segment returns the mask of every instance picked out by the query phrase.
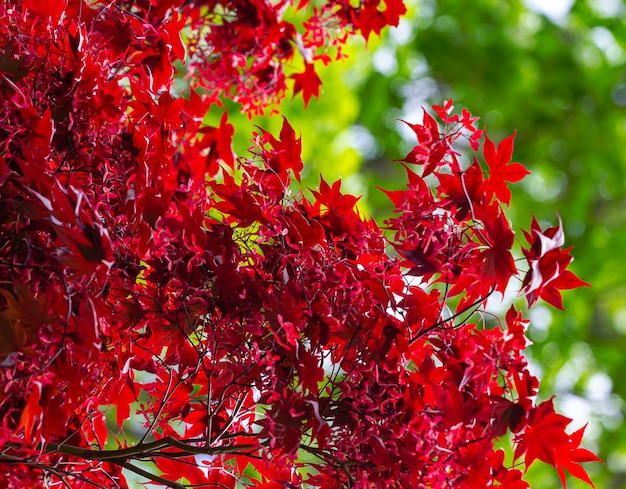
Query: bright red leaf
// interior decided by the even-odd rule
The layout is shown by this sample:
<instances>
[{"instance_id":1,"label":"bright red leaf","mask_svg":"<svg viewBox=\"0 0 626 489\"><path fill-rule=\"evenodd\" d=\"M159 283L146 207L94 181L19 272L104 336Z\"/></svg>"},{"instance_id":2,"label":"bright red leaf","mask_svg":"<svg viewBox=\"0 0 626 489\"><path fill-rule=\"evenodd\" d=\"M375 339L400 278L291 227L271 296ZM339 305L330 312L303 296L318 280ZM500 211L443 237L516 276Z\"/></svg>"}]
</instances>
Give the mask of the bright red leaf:
<instances>
[{"instance_id":1,"label":"bright red leaf","mask_svg":"<svg viewBox=\"0 0 626 489\"><path fill-rule=\"evenodd\" d=\"M293 92L294 96L302 91L305 109L307 106L312 96L319 98L321 83L322 83L314 68L312 63L305 62L305 71L301 73L291 75L291 77L294 81L294 85Z\"/></svg>"},{"instance_id":2,"label":"bright red leaf","mask_svg":"<svg viewBox=\"0 0 626 489\"><path fill-rule=\"evenodd\" d=\"M577 277L573 272L566 269L574 259L570 254L573 248L561 249L564 244L564 235L560 218L558 226L547 228L544 232L533 216L530 232L524 232L525 236L531 247L523 250L527 260L529 268L523 283L524 289L529 305L533 304L540 298L557 308L564 309L560 290L574 289L583 286L591 287L590 285Z\"/></svg>"},{"instance_id":3,"label":"bright red leaf","mask_svg":"<svg viewBox=\"0 0 626 489\"><path fill-rule=\"evenodd\" d=\"M587 473L579 464L586 462L602 462L597 456L588 450L580 447L585 427L568 436L565 429L572 420L554 412L553 398L538 405L530 414L528 425L523 433L517 437L516 458L525 452L525 463L528 468L534 461L538 459L556 468L564 489L566 485L565 470L575 477L594 487Z\"/></svg>"},{"instance_id":4,"label":"bright red leaf","mask_svg":"<svg viewBox=\"0 0 626 489\"><path fill-rule=\"evenodd\" d=\"M511 196L511 192L506 182L514 183L521 180L530 173L521 163L511 163L515 134L514 133L500 142L497 147L486 134L485 139L483 154L486 163L489 169L489 174L482 187L490 199L495 196L498 200L507 205L510 203Z\"/></svg>"}]
</instances>

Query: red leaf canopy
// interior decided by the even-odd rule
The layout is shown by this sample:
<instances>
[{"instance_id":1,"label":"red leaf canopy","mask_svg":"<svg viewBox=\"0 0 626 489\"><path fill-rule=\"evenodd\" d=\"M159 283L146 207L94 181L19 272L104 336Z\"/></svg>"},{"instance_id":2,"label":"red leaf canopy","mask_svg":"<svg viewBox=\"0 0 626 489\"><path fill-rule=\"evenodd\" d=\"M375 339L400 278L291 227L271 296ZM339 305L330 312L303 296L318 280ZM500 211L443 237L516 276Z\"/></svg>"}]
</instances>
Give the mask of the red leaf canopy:
<instances>
[{"instance_id":1,"label":"red leaf canopy","mask_svg":"<svg viewBox=\"0 0 626 489\"><path fill-rule=\"evenodd\" d=\"M523 355L527 322L514 307L501 319L483 311L488 298L517 278L515 236L505 215L512 183L527 172L512 159L513 136L496 146L477 126L470 112L455 114L450 100L411 125L419 143L404 160L408 181L405 189L386 191L397 211L384 230L357 209L358 197L342 192L341 183L323 180L311 193L297 192L302 168L301 139L286 119L278 136L259 130L248 157L234 157L231 142L235 131L222 107L219 127L206 127L203 117L229 96L253 114L285 95L285 71L300 51L306 72L292 75L306 102L320 90L312 63L338 55L348 33L368 36L397 21L404 11L402 2L328 0L309 7L300 26L287 22L282 14L292 3L243 0L224 2L121 0L110 2L71 0L64 2L5 2L0 8L0 462L1 488L124 488L130 472L163 487L471 488L497 486L527 488L522 472L506 462L495 441L512 433L517 456L529 465L538 459L591 484L580 463L598 459L581 446L582 430L567 434L568 419L554 412L551 402L535 405L538 385ZM521 289L531 305L541 298L561 308L560 290L585 284L566 269L572 260L560 226L544 230L533 220L523 253L529 265ZM173 75L182 69L188 83L183 96L173 88ZM456 143L463 136L471 141L467 159L458 158Z\"/></svg>"}]
</instances>

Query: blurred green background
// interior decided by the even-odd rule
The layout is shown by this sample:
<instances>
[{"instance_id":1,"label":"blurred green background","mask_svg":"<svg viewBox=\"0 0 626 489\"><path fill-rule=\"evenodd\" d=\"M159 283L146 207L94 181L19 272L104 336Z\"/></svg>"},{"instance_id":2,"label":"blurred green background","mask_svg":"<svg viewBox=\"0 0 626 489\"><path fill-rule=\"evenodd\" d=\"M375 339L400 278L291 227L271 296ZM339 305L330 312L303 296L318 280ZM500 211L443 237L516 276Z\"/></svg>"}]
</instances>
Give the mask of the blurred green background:
<instances>
[{"instance_id":1,"label":"blurred green background","mask_svg":"<svg viewBox=\"0 0 626 489\"><path fill-rule=\"evenodd\" d=\"M305 112L299 99L284 102L280 110L303 137L306 183L314 187L321 172L327 179L343 177L344 189L364 196L363 209L383 220L390 212L385 196L374 187L399 188L404 184L404 172L390 161L404 156L415 142L399 120L421 121L421 109L452 97L458 109L465 107L481 118L481 123L497 141L517 130L515 158L532 171L532 175L514 188L510 216L516 228L528 226L533 212L544 224L557 222L556 210L563 218L567 245L575 245L573 270L594 287L564 293L565 313L540 304L529 313L532 321L529 334L534 344L527 353L542 382L541 397L556 394L559 411L573 419L572 430L589 422L585 443L606 461L606 465L590 464L586 466L598 488L615 489L626 488L626 427L624 421L626 386L620 375L626 375L626 117L626 6L622 0L411 0L407 18L395 29L385 31L383 38L351 43L348 60L319 70L324 83L320 101L313 100ZM236 151L244 155L254 123L278 132L281 118L250 120L232 110L230 118L237 129ZM561 487L552 468L534 465L527 477L533 488ZM575 479L569 479L568 488L587 487Z\"/></svg>"}]
</instances>

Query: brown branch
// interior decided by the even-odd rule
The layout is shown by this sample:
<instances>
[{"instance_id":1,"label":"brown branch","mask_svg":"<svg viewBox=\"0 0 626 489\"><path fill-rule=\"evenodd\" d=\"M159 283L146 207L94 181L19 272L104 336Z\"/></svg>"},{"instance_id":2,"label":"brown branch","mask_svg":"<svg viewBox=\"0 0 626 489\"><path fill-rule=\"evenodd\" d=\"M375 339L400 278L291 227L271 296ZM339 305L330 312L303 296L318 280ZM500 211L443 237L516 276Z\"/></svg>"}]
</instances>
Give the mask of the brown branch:
<instances>
[{"instance_id":1,"label":"brown branch","mask_svg":"<svg viewBox=\"0 0 626 489\"><path fill-rule=\"evenodd\" d=\"M116 464L126 469L144 477L151 481L161 484L167 487L174 489L188 489L183 485L178 483L149 472L136 466L135 466L128 462L124 461L117 461Z\"/></svg>"},{"instance_id":2,"label":"brown branch","mask_svg":"<svg viewBox=\"0 0 626 489\"><path fill-rule=\"evenodd\" d=\"M86 460L95 461L108 461L114 463L130 459L142 458L146 456L157 457L177 457L192 456L198 454L219 455L230 454L257 449L259 445L238 445L215 447L198 447L171 437L166 437L155 441L124 448L112 450L97 450L65 444L47 443L43 448L43 453L58 453L72 456ZM24 462L24 460L4 453L0 459L9 462ZM11 443L6 445L13 448L23 448L18 444ZM167 452L162 449L176 448L180 451Z\"/></svg>"}]
</instances>

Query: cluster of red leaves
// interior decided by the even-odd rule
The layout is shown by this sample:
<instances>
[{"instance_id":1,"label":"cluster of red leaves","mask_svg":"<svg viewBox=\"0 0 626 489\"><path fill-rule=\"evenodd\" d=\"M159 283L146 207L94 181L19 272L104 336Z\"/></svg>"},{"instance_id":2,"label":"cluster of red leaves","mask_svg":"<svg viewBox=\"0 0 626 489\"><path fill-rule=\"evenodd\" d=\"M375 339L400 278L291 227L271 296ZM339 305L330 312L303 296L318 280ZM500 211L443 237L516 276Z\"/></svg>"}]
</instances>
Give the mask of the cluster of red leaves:
<instances>
[{"instance_id":1,"label":"cluster of red leaves","mask_svg":"<svg viewBox=\"0 0 626 489\"><path fill-rule=\"evenodd\" d=\"M289 78L294 82L293 95L301 92L306 106L312 96L318 97L321 83L314 67L315 62L328 63L343 56L341 47L351 35L360 34L367 39L372 32L378 35L385 25L398 25L400 16L407 11L402 0L372 0L353 2L346 0L325 0L310 7L309 1L280 0L275 2L267 0L215 0L208 2L188 0L151 1L147 0L119 0L112 2L95 2L103 7L83 11L81 20L91 24L92 34L103 36L99 44L109 51L108 56L111 60L124 59L123 69L138 68L149 78L148 86L154 92L168 87L174 68L172 61L176 59L192 89L201 87L208 101L218 103L221 97L230 97L241 105L243 110L251 114L262 113L267 106L275 104L285 96ZM285 66L304 65L302 72L285 73Z\"/></svg>"},{"instance_id":2,"label":"cluster of red leaves","mask_svg":"<svg viewBox=\"0 0 626 489\"><path fill-rule=\"evenodd\" d=\"M320 49L331 26L345 33L357 28L366 36L396 22L403 8L399 2L333 2L313 9L300 42L292 26L279 19L280 6L262 2L36 2L3 2L0 21L0 483L1 487L125 488L128 472L168 487L382 487L528 487L494 443L498 438L514 432L517 453L529 466L536 458L589 482L579 463L597 458L580 447L582 431L567 435L568 419L555 413L550 402L535 406L538 383L523 358L526 322L512 307L501 323L483 325L464 319L518 274L511 250L515 240L502 206L510 200L507 182L520 180L526 170L511 162L512 137L496 146L478 131L470 114L452 115L450 103L436 109L442 124L426 114L423 123L412 125L419 143L407 157L408 190L387 192L399 214L388 222L400 260L390 256L384 233L356 209L357 199L323 180L310 197L292 192L292 178L299 180L301 140L286 120L278 137L261 130L254 137L253 157L235 160L230 143L234 129L224 114L218 127L207 127L200 122L213 102L193 88L185 98L172 95L173 61L185 58L184 36L200 83L216 90L248 90L233 95L246 106L255 107L257 95L284 91L262 72L290 59L291 45ZM564 268L572 261L559 228L543 230L533 221L524 253L530 266L521 288L532 305L539 296L560 307L559 289L583 284ZM458 138L467 138L477 157L463 166L452 146ZM306 100L315 93L314 70L307 64L308 75L295 79ZM407 284L406 273L419 277Z\"/></svg>"}]
</instances>

